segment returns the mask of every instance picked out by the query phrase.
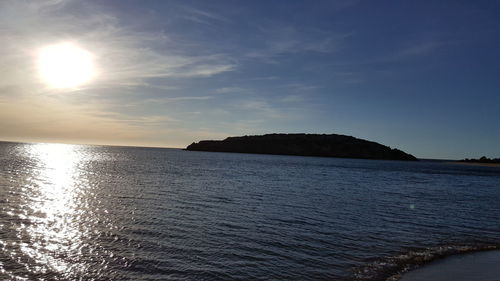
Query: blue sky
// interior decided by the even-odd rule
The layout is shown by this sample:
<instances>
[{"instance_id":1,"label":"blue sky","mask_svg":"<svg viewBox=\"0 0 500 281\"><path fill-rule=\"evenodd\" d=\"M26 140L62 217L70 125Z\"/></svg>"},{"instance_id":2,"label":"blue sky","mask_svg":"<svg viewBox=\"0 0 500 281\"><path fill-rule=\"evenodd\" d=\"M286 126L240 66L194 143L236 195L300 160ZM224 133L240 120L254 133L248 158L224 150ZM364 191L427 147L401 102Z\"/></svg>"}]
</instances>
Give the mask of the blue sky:
<instances>
[{"instance_id":1,"label":"blue sky","mask_svg":"<svg viewBox=\"0 0 500 281\"><path fill-rule=\"evenodd\" d=\"M45 1L3 1L0 5L0 90L0 139L9 140L181 147L202 139L220 139L228 136L277 132L336 133L356 136L399 148L422 158L500 157L500 1L277 1L93 1L51 0ZM99 74L95 80L76 89L50 89L38 80L33 65L37 50L43 46L66 41L74 42L94 55Z\"/></svg>"}]
</instances>

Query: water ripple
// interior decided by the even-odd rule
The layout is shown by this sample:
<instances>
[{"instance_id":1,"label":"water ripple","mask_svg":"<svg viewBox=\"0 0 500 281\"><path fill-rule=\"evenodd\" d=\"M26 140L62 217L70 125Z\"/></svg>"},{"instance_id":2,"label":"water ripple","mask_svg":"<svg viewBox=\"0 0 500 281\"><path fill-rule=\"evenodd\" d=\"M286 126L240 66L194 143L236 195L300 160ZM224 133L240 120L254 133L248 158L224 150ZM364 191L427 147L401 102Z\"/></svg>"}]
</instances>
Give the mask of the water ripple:
<instances>
[{"instance_id":1,"label":"water ripple","mask_svg":"<svg viewBox=\"0 0 500 281\"><path fill-rule=\"evenodd\" d=\"M435 162L405 162L218 153L190 152L180 150L45 144L0 143L0 279L13 280L263 280L385 280L421 264L446 255L498 247L500 228L498 224L500 189L500 172L487 167L474 167Z\"/></svg>"}]
</instances>

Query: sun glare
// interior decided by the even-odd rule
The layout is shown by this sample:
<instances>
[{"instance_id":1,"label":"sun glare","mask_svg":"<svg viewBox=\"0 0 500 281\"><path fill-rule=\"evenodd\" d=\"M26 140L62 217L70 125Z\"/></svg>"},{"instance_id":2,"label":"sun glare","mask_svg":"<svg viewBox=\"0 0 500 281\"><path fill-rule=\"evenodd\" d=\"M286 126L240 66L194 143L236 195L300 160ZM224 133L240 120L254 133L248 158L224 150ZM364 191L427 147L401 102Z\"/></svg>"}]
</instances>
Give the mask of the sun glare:
<instances>
[{"instance_id":1,"label":"sun glare","mask_svg":"<svg viewBox=\"0 0 500 281\"><path fill-rule=\"evenodd\" d=\"M84 49L72 43L61 43L44 47L40 50L38 58L38 69L41 79L49 86L53 88L73 88L84 84L95 78L96 72L92 54Z\"/></svg>"}]
</instances>

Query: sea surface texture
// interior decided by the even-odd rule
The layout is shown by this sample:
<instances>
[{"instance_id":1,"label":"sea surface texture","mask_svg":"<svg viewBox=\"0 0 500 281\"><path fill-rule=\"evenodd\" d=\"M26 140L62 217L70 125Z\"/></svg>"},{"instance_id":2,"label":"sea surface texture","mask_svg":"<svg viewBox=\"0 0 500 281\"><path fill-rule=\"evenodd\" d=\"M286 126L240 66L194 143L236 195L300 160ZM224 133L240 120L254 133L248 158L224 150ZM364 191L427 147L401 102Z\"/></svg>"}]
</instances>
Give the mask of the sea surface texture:
<instances>
[{"instance_id":1,"label":"sea surface texture","mask_svg":"<svg viewBox=\"0 0 500 281\"><path fill-rule=\"evenodd\" d=\"M0 142L0 280L378 280L397 279L399 273L440 257L486 249L498 249L500 238L500 169L495 167L478 167L428 161L410 162L199 152L165 149L49 144L25 144Z\"/></svg>"}]
</instances>

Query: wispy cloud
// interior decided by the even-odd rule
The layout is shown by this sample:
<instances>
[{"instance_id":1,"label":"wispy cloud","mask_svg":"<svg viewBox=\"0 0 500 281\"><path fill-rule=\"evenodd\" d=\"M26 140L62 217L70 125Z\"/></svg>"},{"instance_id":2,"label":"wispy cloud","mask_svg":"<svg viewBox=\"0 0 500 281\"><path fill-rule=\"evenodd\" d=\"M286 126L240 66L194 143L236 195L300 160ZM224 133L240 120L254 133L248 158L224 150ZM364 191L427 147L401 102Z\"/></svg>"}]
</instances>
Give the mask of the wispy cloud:
<instances>
[{"instance_id":1,"label":"wispy cloud","mask_svg":"<svg viewBox=\"0 0 500 281\"><path fill-rule=\"evenodd\" d=\"M248 99L237 102L235 105L238 110L243 111L251 112L253 116L258 116L259 120L282 119L294 119L301 115L294 114L294 109L285 105L290 101L285 101L278 99L271 101L261 98L259 99ZM282 104L276 104L279 102L284 102L285 106ZM301 110L307 110L302 108ZM255 117L251 118L254 119Z\"/></svg>"},{"instance_id":2,"label":"wispy cloud","mask_svg":"<svg viewBox=\"0 0 500 281\"><path fill-rule=\"evenodd\" d=\"M445 45L445 43L440 41L429 41L425 42L421 42L404 47L397 51L391 56L386 59L391 60L395 60L408 58L422 56L427 55L431 53L441 47Z\"/></svg>"},{"instance_id":3,"label":"wispy cloud","mask_svg":"<svg viewBox=\"0 0 500 281\"><path fill-rule=\"evenodd\" d=\"M305 93L317 90L320 87L316 85L311 85L303 83L289 83L281 85L279 87L288 89L291 91L301 93Z\"/></svg>"},{"instance_id":4,"label":"wispy cloud","mask_svg":"<svg viewBox=\"0 0 500 281\"><path fill-rule=\"evenodd\" d=\"M402 49L395 55L398 57L418 56L428 54L440 47L444 45L444 42L436 41L430 41L428 42L422 42Z\"/></svg>"},{"instance_id":5,"label":"wispy cloud","mask_svg":"<svg viewBox=\"0 0 500 281\"><path fill-rule=\"evenodd\" d=\"M401 62L410 59L427 56L431 54L440 48L446 45L447 43L440 41L423 41L414 43L398 48L394 49L391 53L387 55L383 55L370 61L370 63L391 62Z\"/></svg>"},{"instance_id":6,"label":"wispy cloud","mask_svg":"<svg viewBox=\"0 0 500 281\"><path fill-rule=\"evenodd\" d=\"M184 10L185 14L183 16L184 19L190 20L194 22L206 25L211 25L214 21L223 22L227 22L230 20L229 19L218 14L211 12L194 8L186 6L184 6L182 10Z\"/></svg>"},{"instance_id":7,"label":"wispy cloud","mask_svg":"<svg viewBox=\"0 0 500 281\"><path fill-rule=\"evenodd\" d=\"M154 98L146 99L142 100L142 102L147 103L155 103L159 104L166 103L182 101L198 101L209 100L213 98L213 96L181 96L179 97L168 97Z\"/></svg>"},{"instance_id":8,"label":"wispy cloud","mask_svg":"<svg viewBox=\"0 0 500 281\"><path fill-rule=\"evenodd\" d=\"M246 89L240 87L236 87L232 86L230 87L225 87L219 88L215 90L215 93L221 94L236 93L240 93L244 91L246 91Z\"/></svg>"},{"instance_id":9,"label":"wispy cloud","mask_svg":"<svg viewBox=\"0 0 500 281\"><path fill-rule=\"evenodd\" d=\"M305 101L305 99L303 95L295 94L291 94L293 95L287 95L281 98L280 101L286 103L301 103Z\"/></svg>"},{"instance_id":10,"label":"wispy cloud","mask_svg":"<svg viewBox=\"0 0 500 281\"><path fill-rule=\"evenodd\" d=\"M72 41L92 51L95 56L100 72L99 79L95 81L95 86L111 85L115 87L121 86L144 85L144 81L151 78L180 78L207 77L234 70L237 66L234 61L222 54L194 55L184 52L171 41L157 32L134 31L122 25L120 18L93 8L89 5L83 10L74 13L71 5L73 1L40 1L36 2L6 1L0 3L1 22L3 27L1 31L2 46L0 46L0 70L3 77L8 75L7 79L3 79L3 83L16 84L16 79L26 83L26 74L36 77L32 62L38 48L46 44L52 44L58 41ZM20 73L16 78L16 73L9 71L14 64ZM196 13L202 14L200 10Z\"/></svg>"},{"instance_id":11,"label":"wispy cloud","mask_svg":"<svg viewBox=\"0 0 500 281\"><path fill-rule=\"evenodd\" d=\"M336 71L332 73L334 79L337 81L347 84L359 84L365 82L364 77L366 74L362 72L354 70L350 71Z\"/></svg>"},{"instance_id":12,"label":"wispy cloud","mask_svg":"<svg viewBox=\"0 0 500 281\"><path fill-rule=\"evenodd\" d=\"M382 64L388 64L395 65L404 64L419 59L421 60L433 55L433 54L451 43L433 40L411 42L396 46L388 46L384 52L373 52L368 59L360 60L355 60L335 63L330 66L335 70L331 71L332 79L345 84L361 84L375 77L388 77L394 75L395 72L390 68L378 68L372 67Z\"/></svg>"},{"instance_id":13,"label":"wispy cloud","mask_svg":"<svg viewBox=\"0 0 500 281\"><path fill-rule=\"evenodd\" d=\"M268 59L268 61L273 62L273 60L269 60L281 55L305 52L328 53L334 52L340 48L349 34L335 33L331 31L316 29L309 29L275 21L270 21L266 26L259 26L260 34L264 43L262 48L249 51L246 57Z\"/></svg>"},{"instance_id":14,"label":"wispy cloud","mask_svg":"<svg viewBox=\"0 0 500 281\"><path fill-rule=\"evenodd\" d=\"M238 65L232 58L223 53L213 52L201 46L191 45L189 50L181 43L170 38L167 30L142 29L130 25L124 16L89 2L65 0L15 1L0 1L0 85L0 137L10 139L40 139L73 142L135 144L165 141L165 136L175 135L169 127L174 128L178 121L167 114L148 112L146 103L152 96L146 91L161 92L163 97L152 102L162 104L184 101L207 100L212 96L169 96L169 92L177 90L173 83L192 79L209 77L236 70ZM38 50L45 45L70 41L93 53L98 70L97 80L77 89L52 90L47 88L39 79L35 64ZM193 9L191 13L207 20L217 20L216 15ZM201 48L203 52L197 52L195 48ZM183 137L188 138L189 134L185 132Z\"/></svg>"}]
</instances>

